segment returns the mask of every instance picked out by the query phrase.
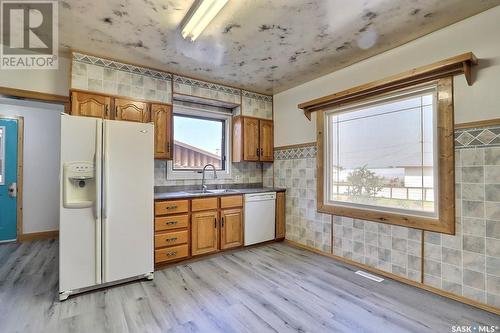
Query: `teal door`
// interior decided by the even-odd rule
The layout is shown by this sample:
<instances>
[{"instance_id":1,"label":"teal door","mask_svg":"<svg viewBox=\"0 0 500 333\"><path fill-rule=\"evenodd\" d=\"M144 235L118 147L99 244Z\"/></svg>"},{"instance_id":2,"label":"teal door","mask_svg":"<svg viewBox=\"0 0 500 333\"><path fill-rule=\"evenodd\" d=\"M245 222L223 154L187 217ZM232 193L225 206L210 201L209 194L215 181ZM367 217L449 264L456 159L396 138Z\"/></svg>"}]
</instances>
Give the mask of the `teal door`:
<instances>
[{"instance_id":1,"label":"teal door","mask_svg":"<svg viewBox=\"0 0 500 333\"><path fill-rule=\"evenodd\" d=\"M0 242L5 241L16 240L17 213L17 196L18 138L18 122L14 119L10 119L0 118Z\"/></svg>"}]
</instances>

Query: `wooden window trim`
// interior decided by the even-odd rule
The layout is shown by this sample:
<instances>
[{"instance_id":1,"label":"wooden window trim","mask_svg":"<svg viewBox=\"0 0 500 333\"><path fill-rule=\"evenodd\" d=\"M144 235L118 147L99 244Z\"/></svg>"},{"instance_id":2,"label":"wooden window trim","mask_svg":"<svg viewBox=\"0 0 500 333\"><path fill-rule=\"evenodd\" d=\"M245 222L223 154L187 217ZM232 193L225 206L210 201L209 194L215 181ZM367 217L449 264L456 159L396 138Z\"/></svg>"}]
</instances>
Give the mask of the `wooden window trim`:
<instances>
[{"instance_id":1,"label":"wooden window trim","mask_svg":"<svg viewBox=\"0 0 500 333\"><path fill-rule=\"evenodd\" d=\"M311 113L340 106L349 103L355 102L385 93L404 88L413 86L434 80L460 74L464 74L468 84L472 86L472 74L471 69L473 65L477 65L478 61L473 52L468 52L463 54L433 63L429 65L418 67L402 73L361 85L339 92L322 97L299 104L298 108L303 110L306 117L311 121Z\"/></svg>"},{"instance_id":2,"label":"wooden window trim","mask_svg":"<svg viewBox=\"0 0 500 333\"><path fill-rule=\"evenodd\" d=\"M329 204L325 204L324 195L324 159L325 155L324 142L324 110L317 113L317 208L319 212L396 225L449 234L455 234L455 207L454 142L453 95L453 77L449 76L435 81L437 85L437 132L438 190L438 217L427 217L349 207Z\"/></svg>"}]
</instances>

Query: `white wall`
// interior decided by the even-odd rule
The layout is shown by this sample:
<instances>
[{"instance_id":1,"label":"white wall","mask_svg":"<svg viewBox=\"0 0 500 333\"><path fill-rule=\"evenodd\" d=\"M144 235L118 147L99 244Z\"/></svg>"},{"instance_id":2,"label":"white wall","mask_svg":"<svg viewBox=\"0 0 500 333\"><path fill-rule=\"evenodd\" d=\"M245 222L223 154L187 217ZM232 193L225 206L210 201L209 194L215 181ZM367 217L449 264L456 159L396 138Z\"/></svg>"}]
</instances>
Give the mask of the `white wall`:
<instances>
[{"instance_id":1,"label":"white wall","mask_svg":"<svg viewBox=\"0 0 500 333\"><path fill-rule=\"evenodd\" d=\"M24 116L24 152L23 156L24 162L23 183L23 233L29 233L55 230L59 229L59 162L60 140L60 114L63 110L63 106L52 104L0 98L0 115L15 116Z\"/></svg>"},{"instance_id":2,"label":"white wall","mask_svg":"<svg viewBox=\"0 0 500 333\"><path fill-rule=\"evenodd\" d=\"M297 108L297 104L313 99L398 73L463 53L471 51L481 60L475 71L476 77L472 86L468 86L463 75L455 77L455 123L459 123L496 118L500 118L500 5L494 8L401 46L345 68L275 95L274 100L275 146L281 146L315 141L316 129L315 114L311 123L306 119L302 111Z\"/></svg>"},{"instance_id":3,"label":"white wall","mask_svg":"<svg viewBox=\"0 0 500 333\"><path fill-rule=\"evenodd\" d=\"M66 96L69 95L69 89L70 67L71 62L69 58L60 56L59 59L59 68L56 70L51 70L47 69L43 70L0 70L0 87L4 87L20 89Z\"/></svg>"}]
</instances>

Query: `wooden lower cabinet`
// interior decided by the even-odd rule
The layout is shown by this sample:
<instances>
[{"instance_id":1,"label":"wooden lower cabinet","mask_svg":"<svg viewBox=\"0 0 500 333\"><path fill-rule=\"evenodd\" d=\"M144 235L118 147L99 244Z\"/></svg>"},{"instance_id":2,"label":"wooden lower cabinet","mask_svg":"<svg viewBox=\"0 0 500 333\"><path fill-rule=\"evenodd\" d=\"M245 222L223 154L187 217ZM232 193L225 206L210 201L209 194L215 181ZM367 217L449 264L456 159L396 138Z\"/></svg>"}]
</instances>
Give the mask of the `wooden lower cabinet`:
<instances>
[{"instance_id":1,"label":"wooden lower cabinet","mask_svg":"<svg viewBox=\"0 0 500 333\"><path fill-rule=\"evenodd\" d=\"M154 237L155 251L155 264L159 265L182 260L188 258L243 246L244 240L243 195L231 195L218 197L214 196L200 198L167 200L155 200L155 233ZM285 192L278 192L276 202L276 239L283 239L285 235Z\"/></svg>"},{"instance_id":2,"label":"wooden lower cabinet","mask_svg":"<svg viewBox=\"0 0 500 333\"><path fill-rule=\"evenodd\" d=\"M243 245L243 214L241 208L234 209L221 210L221 249L230 249L228 248L238 247Z\"/></svg>"},{"instance_id":3,"label":"wooden lower cabinet","mask_svg":"<svg viewBox=\"0 0 500 333\"><path fill-rule=\"evenodd\" d=\"M218 251L219 228L218 223L218 213L217 209L212 211L198 212L191 214L192 235L191 246L192 254L193 256L203 254L210 253Z\"/></svg>"},{"instance_id":4,"label":"wooden lower cabinet","mask_svg":"<svg viewBox=\"0 0 500 333\"><path fill-rule=\"evenodd\" d=\"M285 238L285 234L286 228L285 230L286 222L285 217L286 213L285 192L279 192L277 193L276 202L276 221L275 238L278 239L283 239Z\"/></svg>"}]
</instances>

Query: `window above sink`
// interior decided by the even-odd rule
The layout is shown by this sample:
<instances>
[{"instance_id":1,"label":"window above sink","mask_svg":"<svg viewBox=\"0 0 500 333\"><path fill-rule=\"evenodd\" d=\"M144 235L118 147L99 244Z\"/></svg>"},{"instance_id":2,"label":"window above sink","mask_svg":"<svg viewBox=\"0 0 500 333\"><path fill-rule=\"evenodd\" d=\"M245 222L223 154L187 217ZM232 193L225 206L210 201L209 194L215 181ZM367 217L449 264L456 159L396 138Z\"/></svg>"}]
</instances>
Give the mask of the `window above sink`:
<instances>
[{"instance_id":1,"label":"window above sink","mask_svg":"<svg viewBox=\"0 0 500 333\"><path fill-rule=\"evenodd\" d=\"M230 109L223 113L225 109L208 107L191 103L189 106L181 103L174 103L173 110L173 128L174 144L173 161L167 162L167 179L177 180L178 179L202 180L202 175L201 171L206 164L211 164L215 166L218 179L226 179L231 177L231 160L230 156L231 138L230 134L232 114ZM210 182L213 176L208 174L206 179Z\"/></svg>"}]
</instances>

